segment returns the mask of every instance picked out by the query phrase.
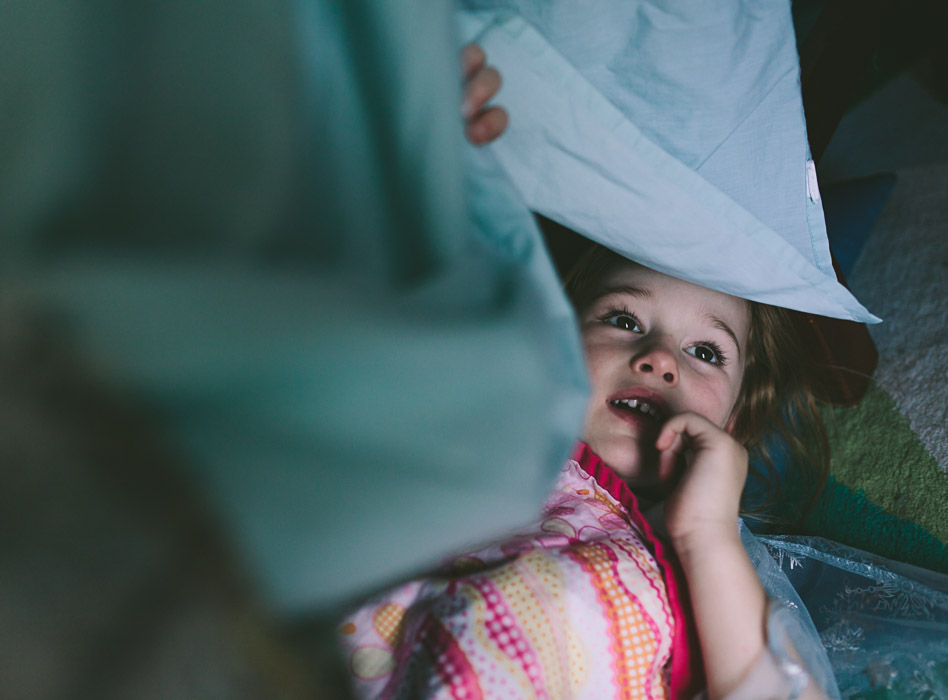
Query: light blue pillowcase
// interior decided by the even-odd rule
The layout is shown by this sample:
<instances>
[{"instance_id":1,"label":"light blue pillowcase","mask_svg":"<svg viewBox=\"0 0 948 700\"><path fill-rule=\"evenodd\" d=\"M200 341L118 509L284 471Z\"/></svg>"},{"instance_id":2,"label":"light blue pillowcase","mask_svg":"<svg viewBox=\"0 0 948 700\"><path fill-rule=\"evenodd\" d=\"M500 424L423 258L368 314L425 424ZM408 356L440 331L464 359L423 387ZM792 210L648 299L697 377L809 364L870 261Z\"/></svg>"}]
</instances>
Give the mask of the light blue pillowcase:
<instances>
[{"instance_id":1,"label":"light blue pillowcase","mask_svg":"<svg viewBox=\"0 0 948 700\"><path fill-rule=\"evenodd\" d=\"M504 76L504 87L496 100L511 113L509 132L491 147L530 208L656 270L737 296L828 316L866 322L878 321L836 279L831 264L815 169L809 155L799 85L799 70L789 3L772 1L708 3L655 0L605 0L593 6L573 0L550 3L531 0L464 0L461 24L464 38L478 40Z\"/></svg>"}]
</instances>

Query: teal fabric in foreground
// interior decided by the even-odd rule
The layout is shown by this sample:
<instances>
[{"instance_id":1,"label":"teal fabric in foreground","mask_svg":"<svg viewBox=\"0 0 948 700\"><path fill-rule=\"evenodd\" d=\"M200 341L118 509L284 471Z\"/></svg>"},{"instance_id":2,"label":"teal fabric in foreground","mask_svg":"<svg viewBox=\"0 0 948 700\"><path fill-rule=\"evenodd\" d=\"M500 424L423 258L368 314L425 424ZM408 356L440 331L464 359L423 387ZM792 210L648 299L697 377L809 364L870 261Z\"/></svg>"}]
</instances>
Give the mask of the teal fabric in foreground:
<instances>
[{"instance_id":1,"label":"teal fabric in foreground","mask_svg":"<svg viewBox=\"0 0 948 700\"><path fill-rule=\"evenodd\" d=\"M589 72L596 57L553 49L540 33L508 14L474 18L493 60L525 55L528 61L508 63L512 128L496 148L465 154L458 115L458 73L451 7L415 9L364 2L168 3L86 14L77 2L40 3L34 12L14 12L1 31L10 39L15 110L6 112L1 177L16 194L1 214L0 271L5 283L66 314L82 347L126 393L148 405L184 457L272 605L287 612L324 606L408 573L442 553L498 532L532 513L579 429L586 383L572 318L526 206L543 202L590 224L614 205L607 234L617 246L631 230L646 232L635 248L658 268L736 284L735 293L791 303L797 289L845 316L865 313L820 270L822 241L799 248L759 220L741 187L707 181L685 154L687 144L644 132L625 116L629 109ZM693 6L688 12L650 15L636 46L661 47L687 17L709 18ZM539 116L574 117L589 141L556 129L536 130L537 112L514 111L531 97L555 98ZM795 155L794 221L809 230L804 151ZM725 138L726 148L704 152L705 171L732 145L743 154L749 140ZM630 173L599 168L599 159L639 166ZM694 122L669 121L669 138ZM539 158L511 167L516 151ZM652 93L655 110L675 106ZM666 78L644 72L656 91ZM788 87L780 69L774 89ZM558 152L564 169L548 167ZM728 280L748 269L757 277ZM755 104L754 89L739 102Z\"/></svg>"},{"instance_id":2,"label":"teal fabric in foreground","mask_svg":"<svg viewBox=\"0 0 948 700\"><path fill-rule=\"evenodd\" d=\"M51 26L68 37L17 77L17 109L33 121L14 120L4 135L0 177L22 191L21 206L1 212L0 269L4 285L68 318L79 347L125 395L145 405L175 447L272 610L310 614L432 564L438 556L519 524L534 512L572 445L585 407L585 376L573 318L534 223L486 152L465 152L459 109L459 66L450 5L415 6L302 1L291 3L162 3L95 15L87 22L77 3L48 4L13 16L0 34L33 51ZM78 103L89 129L47 134L35 124L65 124ZM74 88L55 98L42 89L50 75L65 72ZM50 160L49 174L29 177L40 154Z\"/></svg>"}]
</instances>

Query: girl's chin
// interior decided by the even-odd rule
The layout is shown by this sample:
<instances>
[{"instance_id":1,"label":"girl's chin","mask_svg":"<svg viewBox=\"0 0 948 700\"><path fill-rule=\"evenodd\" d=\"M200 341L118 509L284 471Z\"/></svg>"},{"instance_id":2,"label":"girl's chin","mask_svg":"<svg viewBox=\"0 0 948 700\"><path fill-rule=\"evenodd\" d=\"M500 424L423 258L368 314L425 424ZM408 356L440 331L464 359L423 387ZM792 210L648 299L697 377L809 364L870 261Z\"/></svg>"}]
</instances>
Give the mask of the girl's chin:
<instances>
[{"instance_id":1,"label":"girl's chin","mask_svg":"<svg viewBox=\"0 0 948 700\"><path fill-rule=\"evenodd\" d=\"M678 471L663 479L659 479L659 453L651 443L644 446L632 436L609 436L604 439L586 441L592 451L624 481L638 498L643 507L649 504L663 500L671 493L677 481Z\"/></svg>"},{"instance_id":2,"label":"girl's chin","mask_svg":"<svg viewBox=\"0 0 948 700\"><path fill-rule=\"evenodd\" d=\"M658 475L658 452L650 446L646 449L633 440L607 440L601 446L590 442L590 448L594 453L635 491L641 488L646 488L662 485Z\"/></svg>"}]
</instances>

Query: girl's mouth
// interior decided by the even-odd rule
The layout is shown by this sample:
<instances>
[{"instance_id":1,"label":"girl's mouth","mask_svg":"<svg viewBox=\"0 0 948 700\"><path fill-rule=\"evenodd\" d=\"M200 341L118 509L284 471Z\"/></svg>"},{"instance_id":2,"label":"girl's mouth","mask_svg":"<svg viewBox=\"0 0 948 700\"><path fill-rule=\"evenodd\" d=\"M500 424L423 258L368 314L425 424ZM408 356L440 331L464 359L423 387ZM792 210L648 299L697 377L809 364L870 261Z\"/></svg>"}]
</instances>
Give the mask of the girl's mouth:
<instances>
[{"instance_id":1,"label":"girl's mouth","mask_svg":"<svg viewBox=\"0 0 948 700\"><path fill-rule=\"evenodd\" d=\"M612 400L608 403L613 407L621 411L640 414L655 420L658 422L663 422L664 418L663 412L659 407L645 399L636 399L620 399Z\"/></svg>"},{"instance_id":2,"label":"girl's mouth","mask_svg":"<svg viewBox=\"0 0 948 700\"><path fill-rule=\"evenodd\" d=\"M664 412L654 403L639 397L638 399L615 399L608 401L609 410L621 420L639 429L656 430L661 426L665 419Z\"/></svg>"}]
</instances>

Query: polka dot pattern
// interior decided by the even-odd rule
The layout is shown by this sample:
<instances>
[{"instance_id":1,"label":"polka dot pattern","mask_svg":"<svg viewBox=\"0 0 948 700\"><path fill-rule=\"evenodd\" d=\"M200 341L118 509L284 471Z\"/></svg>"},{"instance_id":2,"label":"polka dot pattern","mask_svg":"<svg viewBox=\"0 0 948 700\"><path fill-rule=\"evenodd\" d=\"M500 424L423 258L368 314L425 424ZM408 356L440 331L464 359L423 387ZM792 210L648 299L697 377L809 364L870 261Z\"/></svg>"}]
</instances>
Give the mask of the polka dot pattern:
<instances>
[{"instance_id":1,"label":"polka dot pattern","mask_svg":"<svg viewBox=\"0 0 948 700\"><path fill-rule=\"evenodd\" d=\"M658 604L647 618L652 628L652 633L660 642L656 660L659 666L670 655L671 636L662 634L656 618L663 620L670 628L673 623L673 615L663 580L657 567L652 564L651 555L642 542L638 539L624 538L615 538L612 543L633 562L642 578L648 582L654 593L653 601ZM640 596L639 600L645 600L645 596Z\"/></svg>"},{"instance_id":2,"label":"polka dot pattern","mask_svg":"<svg viewBox=\"0 0 948 700\"><path fill-rule=\"evenodd\" d=\"M542 681L544 675L541 655L549 650L553 635L549 623L534 596L512 565L498 570L491 578L475 582L474 586L485 604L484 626L493 645L509 662L508 667L516 671L517 680L532 690L531 696L540 700L550 697Z\"/></svg>"},{"instance_id":3,"label":"polka dot pattern","mask_svg":"<svg viewBox=\"0 0 948 700\"><path fill-rule=\"evenodd\" d=\"M393 648L398 646L402 633L403 622L405 614L405 608L395 603L387 603L379 607L373 617L373 623L376 631L381 639L385 641Z\"/></svg>"},{"instance_id":4,"label":"polka dot pattern","mask_svg":"<svg viewBox=\"0 0 948 700\"><path fill-rule=\"evenodd\" d=\"M348 618L339 629L339 639L348 652L356 697L414 698L421 695L444 700L547 698L638 698L665 700L668 696L673 618L659 564L629 512L574 462L565 469L540 518L532 525L504 540L452 558L434 575L405 584L373 600Z\"/></svg>"},{"instance_id":5,"label":"polka dot pattern","mask_svg":"<svg viewBox=\"0 0 948 700\"><path fill-rule=\"evenodd\" d=\"M472 666L455 638L440 621L434 618L429 618L424 634L430 654L434 660L435 667L443 687L447 689L450 698L454 700L482 700L484 695L480 685L477 672Z\"/></svg>"},{"instance_id":6,"label":"polka dot pattern","mask_svg":"<svg viewBox=\"0 0 948 700\"><path fill-rule=\"evenodd\" d=\"M636 599L622 582L618 574L618 557L612 549L603 544L582 547L571 550L571 555L592 578L602 609L610 624L610 643L616 677L616 686L621 690L618 697L632 699L652 696L645 689L649 685L657 644L652 634L653 630Z\"/></svg>"},{"instance_id":7,"label":"polka dot pattern","mask_svg":"<svg viewBox=\"0 0 948 700\"><path fill-rule=\"evenodd\" d=\"M538 599L542 596L545 600L544 609L549 620L553 639L547 650L548 657L544 665L560 672L547 678L548 689L553 697L568 697L573 695L572 689L580 687L585 675L584 646L570 624L569 591L567 587L567 577L558 559L547 553L541 552L521 559L521 576L532 583Z\"/></svg>"}]
</instances>

